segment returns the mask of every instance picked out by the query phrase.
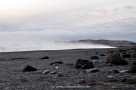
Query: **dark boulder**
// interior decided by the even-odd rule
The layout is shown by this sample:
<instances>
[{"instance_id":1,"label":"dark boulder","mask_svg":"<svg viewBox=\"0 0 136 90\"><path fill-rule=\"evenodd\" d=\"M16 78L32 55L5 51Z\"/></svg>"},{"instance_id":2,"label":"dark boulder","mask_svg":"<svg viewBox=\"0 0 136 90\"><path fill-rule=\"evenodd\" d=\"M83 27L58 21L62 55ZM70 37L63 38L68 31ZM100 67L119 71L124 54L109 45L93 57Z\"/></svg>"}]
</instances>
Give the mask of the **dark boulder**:
<instances>
[{"instance_id":1,"label":"dark boulder","mask_svg":"<svg viewBox=\"0 0 136 90\"><path fill-rule=\"evenodd\" d=\"M63 74L58 74L57 77L63 77Z\"/></svg>"},{"instance_id":2,"label":"dark boulder","mask_svg":"<svg viewBox=\"0 0 136 90\"><path fill-rule=\"evenodd\" d=\"M101 54L100 56L107 56L105 54Z\"/></svg>"},{"instance_id":3,"label":"dark boulder","mask_svg":"<svg viewBox=\"0 0 136 90\"><path fill-rule=\"evenodd\" d=\"M131 54L123 54L122 57L125 58L130 58L131 56Z\"/></svg>"},{"instance_id":4,"label":"dark boulder","mask_svg":"<svg viewBox=\"0 0 136 90\"><path fill-rule=\"evenodd\" d=\"M99 52L94 53L97 55Z\"/></svg>"},{"instance_id":5,"label":"dark boulder","mask_svg":"<svg viewBox=\"0 0 136 90\"><path fill-rule=\"evenodd\" d=\"M133 54L132 52L131 58L136 58L136 52L134 52Z\"/></svg>"},{"instance_id":6,"label":"dark boulder","mask_svg":"<svg viewBox=\"0 0 136 90\"><path fill-rule=\"evenodd\" d=\"M58 61L56 62L50 63L50 65L62 64L64 63L62 61Z\"/></svg>"},{"instance_id":7,"label":"dark boulder","mask_svg":"<svg viewBox=\"0 0 136 90\"><path fill-rule=\"evenodd\" d=\"M117 70L113 70L112 72L115 74L121 73Z\"/></svg>"},{"instance_id":8,"label":"dark boulder","mask_svg":"<svg viewBox=\"0 0 136 90\"><path fill-rule=\"evenodd\" d=\"M126 80L125 78L121 80L121 82L125 82L127 79Z\"/></svg>"},{"instance_id":9,"label":"dark boulder","mask_svg":"<svg viewBox=\"0 0 136 90\"><path fill-rule=\"evenodd\" d=\"M127 65L129 63L118 54L110 54L107 58L106 62L108 65L108 63L116 65Z\"/></svg>"},{"instance_id":10,"label":"dark boulder","mask_svg":"<svg viewBox=\"0 0 136 90\"><path fill-rule=\"evenodd\" d=\"M91 56L90 60L91 59L99 59L99 57L97 56Z\"/></svg>"},{"instance_id":11,"label":"dark boulder","mask_svg":"<svg viewBox=\"0 0 136 90\"><path fill-rule=\"evenodd\" d=\"M26 66L23 70L23 72L26 72L37 71L37 69L31 66Z\"/></svg>"},{"instance_id":12,"label":"dark boulder","mask_svg":"<svg viewBox=\"0 0 136 90\"><path fill-rule=\"evenodd\" d=\"M87 60L78 59L75 64L75 68L80 69L89 69L94 68L94 65L91 61Z\"/></svg>"},{"instance_id":13,"label":"dark boulder","mask_svg":"<svg viewBox=\"0 0 136 90\"><path fill-rule=\"evenodd\" d=\"M40 59L49 59L49 57L47 56L43 57Z\"/></svg>"},{"instance_id":14,"label":"dark boulder","mask_svg":"<svg viewBox=\"0 0 136 90\"><path fill-rule=\"evenodd\" d=\"M133 66L126 72L131 73L136 73L136 66Z\"/></svg>"},{"instance_id":15,"label":"dark boulder","mask_svg":"<svg viewBox=\"0 0 136 90\"><path fill-rule=\"evenodd\" d=\"M136 65L136 61L135 60L132 64L132 65Z\"/></svg>"}]
</instances>

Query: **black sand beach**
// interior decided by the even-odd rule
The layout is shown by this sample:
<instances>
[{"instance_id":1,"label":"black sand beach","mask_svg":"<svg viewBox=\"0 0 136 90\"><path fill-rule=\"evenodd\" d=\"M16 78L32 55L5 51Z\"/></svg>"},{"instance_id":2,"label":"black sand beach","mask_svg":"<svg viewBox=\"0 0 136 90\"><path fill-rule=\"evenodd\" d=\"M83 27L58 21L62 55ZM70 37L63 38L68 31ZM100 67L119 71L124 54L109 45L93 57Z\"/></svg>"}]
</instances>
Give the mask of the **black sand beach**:
<instances>
[{"instance_id":1,"label":"black sand beach","mask_svg":"<svg viewBox=\"0 0 136 90\"><path fill-rule=\"evenodd\" d=\"M112 53L118 53L121 55L125 53L129 53L132 54L135 50L135 48L113 48L109 49L78 49L68 50L36 51L12 52L10 52L0 53L0 90L54 90L71 89L75 89L96 90L121 90L135 90L136 88L136 73L130 73L126 72L134 65L132 65L136 59L136 58L125 58L125 59L128 63L128 65L122 65L106 64L106 60L108 56ZM94 66L94 68L88 69L80 69L75 68L75 64L78 59L88 60L89 61L93 62ZM24 70L25 66L30 66L36 69L35 71L31 71L29 67L30 71ZM93 56L97 56L99 58L90 58Z\"/></svg>"}]
</instances>

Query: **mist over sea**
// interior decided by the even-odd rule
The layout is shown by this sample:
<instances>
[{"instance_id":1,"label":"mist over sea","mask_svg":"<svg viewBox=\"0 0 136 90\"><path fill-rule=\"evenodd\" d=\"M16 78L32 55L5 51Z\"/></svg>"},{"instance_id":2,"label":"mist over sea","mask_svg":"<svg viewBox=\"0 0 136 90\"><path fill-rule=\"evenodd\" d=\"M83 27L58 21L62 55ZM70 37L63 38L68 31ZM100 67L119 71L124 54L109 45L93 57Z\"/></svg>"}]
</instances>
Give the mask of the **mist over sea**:
<instances>
[{"instance_id":1,"label":"mist over sea","mask_svg":"<svg viewBox=\"0 0 136 90\"><path fill-rule=\"evenodd\" d=\"M45 40L41 42L39 41L40 42L32 40L31 42L26 41L22 42L23 41L18 42L14 41L9 41L8 43L8 41L1 44L0 45L0 52L5 52L20 51L29 51L33 50L31 51L36 50L57 50L72 49L82 49L97 48L111 48L110 46L100 45L91 44L77 43L68 43L64 42L66 43L62 42L48 41Z\"/></svg>"},{"instance_id":2,"label":"mist over sea","mask_svg":"<svg viewBox=\"0 0 136 90\"><path fill-rule=\"evenodd\" d=\"M89 44L81 43L71 43L66 41L70 41L63 38L66 38L60 37L56 35L50 36L52 35L46 35L45 32L43 33L44 32L29 31L30 32L26 31L18 31L16 32L1 32L0 35L1 36L0 41L0 52L4 52L21 51L38 50L55 50L72 49L77 49L94 48L111 48L110 46L100 45ZM61 42L61 41L65 41L66 42Z\"/></svg>"}]
</instances>

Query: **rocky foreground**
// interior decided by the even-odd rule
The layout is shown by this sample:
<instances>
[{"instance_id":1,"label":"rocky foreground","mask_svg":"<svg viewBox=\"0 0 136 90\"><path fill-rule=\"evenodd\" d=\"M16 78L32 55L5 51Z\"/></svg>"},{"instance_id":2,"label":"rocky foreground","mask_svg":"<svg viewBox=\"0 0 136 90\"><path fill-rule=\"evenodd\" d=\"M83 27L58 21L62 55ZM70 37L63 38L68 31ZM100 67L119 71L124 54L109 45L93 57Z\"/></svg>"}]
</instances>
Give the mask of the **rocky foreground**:
<instances>
[{"instance_id":1,"label":"rocky foreground","mask_svg":"<svg viewBox=\"0 0 136 90\"><path fill-rule=\"evenodd\" d=\"M0 90L53 90L72 89L76 90L74 89L80 90L78 89L93 90L126 90L136 90L136 48L132 47L134 48L123 48L101 49L93 49L71 50L67 50L45 51L34 51L22 52L0 53Z\"/></svg>"}]
</instances>

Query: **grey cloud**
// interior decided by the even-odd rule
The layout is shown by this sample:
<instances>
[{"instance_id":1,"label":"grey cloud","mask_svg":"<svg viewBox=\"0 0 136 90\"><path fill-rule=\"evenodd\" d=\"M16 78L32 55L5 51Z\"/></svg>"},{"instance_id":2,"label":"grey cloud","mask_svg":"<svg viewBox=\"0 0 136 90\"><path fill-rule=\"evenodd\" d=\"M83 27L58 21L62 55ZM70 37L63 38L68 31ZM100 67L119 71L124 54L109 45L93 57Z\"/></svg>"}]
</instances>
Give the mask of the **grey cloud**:
<instances>
[{"instance_id":1,"label":"grey cloud","mask_svg":"<svg viewBox=\"0 0 136 90\"><path fill-rule=\"evenodd\" d=\"M125 9L126 9L130 10L136 8L136 6L130 5L126 5L122 7Z\"/></svg>"},{"instance_id":2,"label":"grey cloud","mask_svg":"<svg viewBox=\"0 0 136 90\"><path fill-rule=\"evenodd\" d=\"M19 29L19 28L23 26L20 24L8 23L0 23L0 32L3 31L15 31Z\"/></svg>"},{"instance_id":3,"label":"grey cloud","mask_svg":"<svg viewBox=\"0 0 136 90\"><path fill-rule=\"evenodd\" d=\"M72 10L68 10L59 12L54 12L46 14L40 14L33 16L31 16L21 21L15 22L17 23L12 23L6 24L0 23L0 32L3 31L3 32L6 31L7 35L9 31L11 32L16 32L13 34L17 35L20 35L20 32L22 37L27 37L26 39L32 37L39 40L42 39L42 40L46 39L59 40L65 39L63 40L71 40L86 39L90 38L95 39L126 39L136 41L134 38L134 36L136 32L136 27L135 22L136 24L136 19L134 18L129 18L119 19L115 21L93 25L89 24L84 26L80 25L79 25L75 22L81 21L90 17L95 18L93 15L89 15L87 16L88 11L92 11L93 12L93 9L90 8L86 9L87 7L84 9L80 7L82 9L77 8ZM102 13L100 12L104 13L103 10L94 10L95 12ZM120 9L117 7L115 7L111 10L116 11ZM98 16L97 19L100 19L101 21L102 16ZM103 16L107 18L105 15ZM14 33L10 33L12 34ZM128 9L128 6L127 7ZM25 32L22 32L23 31Z\"/></svg>"},{"instance_id":4,"label":"grey cloud","mask_svg":"<svg viewBox=\"0 0 136 90\"><path fill-rule=\"evenodd\" d=\"M80 27L74 27L74 29L70 29L70 27L66 27L60 28L61 26L62 24L56 22L56 24L54 28L51 28L50 29L51 26L46 29L43 29L47 27L43 26L39 27L39 30L38 30L31 28L33 30L28 30L28 27L21 26L20 28L23 28L23 30L10 32L8 34L8 31L1 33L1 37L8 35L9 39L11 39L13 35L15 36L19 36L20 40L28 40L32 38L35 40L39 41L40 40L72 40L87 39L91 38L92 39L123 39L129 40L136 41L136 39L134 38L136 34L136 27L135 22L136 24L136 19L134 18L130 18L126 19L123 19L109 23L107 23L91 26L92 25L86 26L82 26L84 27L78 26ZM55 27L59 28L57 30ZM58 26L59 24L60 26ZM41 29L43 30L40 30Z\"/></svg>"}]
</instances>

